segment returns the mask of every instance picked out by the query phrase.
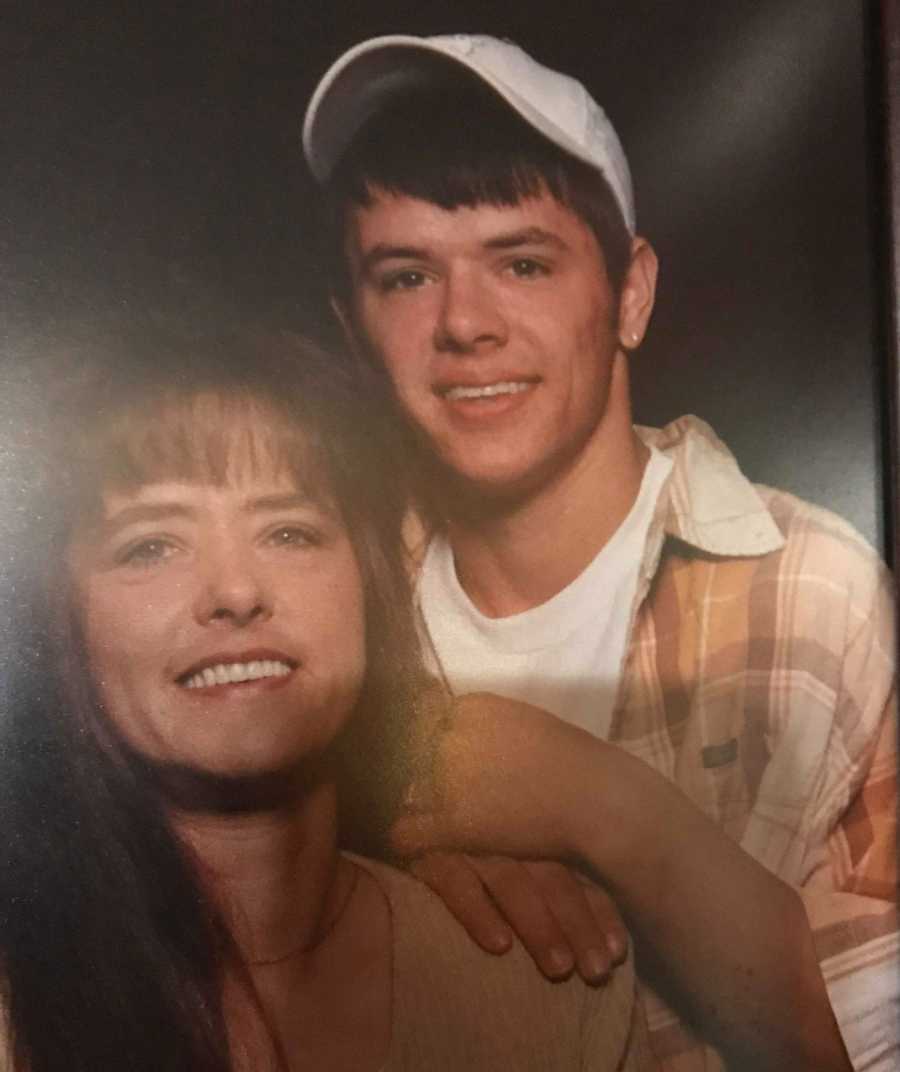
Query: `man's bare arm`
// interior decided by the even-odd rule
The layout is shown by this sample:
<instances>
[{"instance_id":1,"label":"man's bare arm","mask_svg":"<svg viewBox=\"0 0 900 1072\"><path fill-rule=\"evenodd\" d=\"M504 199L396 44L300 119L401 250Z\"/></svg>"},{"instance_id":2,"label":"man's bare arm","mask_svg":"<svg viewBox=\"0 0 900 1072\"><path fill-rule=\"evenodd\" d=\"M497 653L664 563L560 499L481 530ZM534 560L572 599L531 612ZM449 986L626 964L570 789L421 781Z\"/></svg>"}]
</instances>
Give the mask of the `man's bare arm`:
<instances>
[{"instance_id":1,"label":"man's bare arm","mask_svg":"<svg viewBox=\"0 0 900 1072\"><path fill-rule=\"evenodd\" d=\"M399 850L413 854L435 849L502 851L525 858L543 855L578 861L596 871L622 910L637 940L650 946L680 999L708 1039L741 1068L845 1070L851 1068L825 990L805 912L797 893L751 858L672 785L641 761L536 709L492 696L474 695L458 700L455 716L435 743L436 754L429 766L429 783L416 794L418 811L397 823L394 840Z\"/></svg>"}]
</instances>

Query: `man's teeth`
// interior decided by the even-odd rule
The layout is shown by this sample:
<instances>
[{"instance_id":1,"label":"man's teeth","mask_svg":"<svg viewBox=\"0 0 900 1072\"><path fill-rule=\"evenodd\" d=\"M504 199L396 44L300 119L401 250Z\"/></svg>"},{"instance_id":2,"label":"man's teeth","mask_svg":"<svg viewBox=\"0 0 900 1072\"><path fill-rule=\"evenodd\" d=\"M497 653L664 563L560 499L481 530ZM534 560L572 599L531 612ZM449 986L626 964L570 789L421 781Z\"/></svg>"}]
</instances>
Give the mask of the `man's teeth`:
<instances>
[{"instance_id":1,"label":"man's teeth","mask_svg":"<svg viewBox=\"0 0 900 1072\"><path fill-rule=\"evenodd\" d=\"M526 390L532 385L528 382L522 382L507 381L481 386L457 386L448 390L445 397L451 400L485 398L499 395L520 393Z\"/></svg>"},{"instance_id":2,"label":"man's teeth","mask_svg":"<svg viewBox=\"0 0 900 1072\"><path fill-rule=\"evenodd\" d=\"M275 660L260 660L247 663L216 664L192 675L183 683L186 688L200 688L272 677L285 676L291 672L291 668L283 662Z\"/></svg>"}]
</instances>

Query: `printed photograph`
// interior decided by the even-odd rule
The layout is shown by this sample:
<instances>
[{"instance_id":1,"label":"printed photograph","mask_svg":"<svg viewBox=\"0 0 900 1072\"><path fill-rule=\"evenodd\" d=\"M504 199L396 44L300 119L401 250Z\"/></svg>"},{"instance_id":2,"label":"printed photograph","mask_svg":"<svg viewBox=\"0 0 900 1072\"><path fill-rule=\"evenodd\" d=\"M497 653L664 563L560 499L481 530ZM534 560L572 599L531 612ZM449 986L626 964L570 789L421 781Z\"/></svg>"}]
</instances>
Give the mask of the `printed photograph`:
<instances>
[{"instance_id":1,"label":"printed photograph","mask_svg":"<svg viewBox=\"0 0 900 1072\"><path fill-rule=\"evenodd\" d=\"M49 1L0 15L4 165L0 179L0 961L4 978L0 1068L24 1072L179 1072L590 1070L889 1072L900 1057L895 561L897 146L898 5L815 0L615 2L577 10L529 2L508 13L474 4L197 0L192 5Z\"/></svg>"}]
</instances>

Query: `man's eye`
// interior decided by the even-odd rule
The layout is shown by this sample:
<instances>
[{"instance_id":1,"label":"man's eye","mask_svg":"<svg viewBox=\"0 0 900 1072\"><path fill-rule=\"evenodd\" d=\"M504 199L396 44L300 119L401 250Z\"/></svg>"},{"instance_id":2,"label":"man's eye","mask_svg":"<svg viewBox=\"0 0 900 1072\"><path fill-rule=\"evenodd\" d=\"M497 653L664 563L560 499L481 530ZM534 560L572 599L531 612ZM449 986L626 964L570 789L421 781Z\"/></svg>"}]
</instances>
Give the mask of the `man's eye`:
<instances>
[{"instance_id":1,"label":"man's eye","mask_svg":"<svg viewBox=\"0 0 900 1072\"><path fill-rule=\"evenodd\" d=\"M144 567L154 565L170 557L176 550L171 542L161 538L155 537L141 540L131 544L122 549L116 556L116 563L121 565L137 567Z\"/></svg>"},{"instance_id":2,"label":"man's eye","mask_svg":"<svg viewBox=\"0 0 900 1072\"><path fill-rule=\"evenodd\" d=\"M531 258L523 258L516 258L509 266L510 271L519 278L528 279L548 274L548 270L545 265Z\"/></svg>"},{"instance_id":3,"label":"man's eye","mask_svg":"<svg viewBox=\"0 0 900 1072\"><path fill-rule=\"evenodd\" d=\"M398 290L408 290L420 288L428 281L424 272L413 269L406 269L401 271L393 272L381 278L380 286L382 291L387 292Z\"/></svg>"}]
</instances>

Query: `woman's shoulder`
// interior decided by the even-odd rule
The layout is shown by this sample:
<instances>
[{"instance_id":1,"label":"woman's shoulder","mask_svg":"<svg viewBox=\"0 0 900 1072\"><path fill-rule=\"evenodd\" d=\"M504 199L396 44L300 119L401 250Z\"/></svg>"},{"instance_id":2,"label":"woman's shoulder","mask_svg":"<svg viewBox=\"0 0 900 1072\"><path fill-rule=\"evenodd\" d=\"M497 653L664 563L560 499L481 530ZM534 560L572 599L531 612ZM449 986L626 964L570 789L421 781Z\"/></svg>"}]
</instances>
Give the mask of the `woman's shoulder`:
<instances>
[{"instance_id":1,"label":"woman's shoulder","mask_svg":"<svg viewBox=\"0 0 900 1072\"><path fill-rule=\"evenodd\" d=\"M638 1054L644 1041L643 1017L636 1002L633 966L630 957L603 987L589 987L575 976L563 982L546 981L518 943L504 956L488 955L477 946L431 890L406 873L376 861L354 858L375 880L389 903L393 935L393 1038L390 1071L429 1067L436 1070L467 1067L473 1072L485 1068L610 1070L646 1066L630 1054L633 1043Z\"/></svg>"}]
</instances>

